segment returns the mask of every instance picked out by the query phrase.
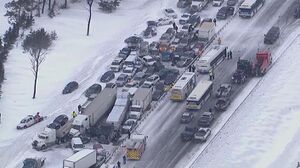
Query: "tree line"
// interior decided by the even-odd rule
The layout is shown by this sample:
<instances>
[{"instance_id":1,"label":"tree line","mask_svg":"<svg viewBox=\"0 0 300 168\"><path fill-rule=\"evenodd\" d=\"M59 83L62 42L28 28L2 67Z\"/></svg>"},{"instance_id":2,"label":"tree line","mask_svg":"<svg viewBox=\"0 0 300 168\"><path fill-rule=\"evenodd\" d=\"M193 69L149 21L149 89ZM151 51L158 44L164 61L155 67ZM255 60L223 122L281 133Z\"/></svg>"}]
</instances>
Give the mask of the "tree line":
<instances>
[{"instance_id":1,"label":"tree line","mask_svg":"<svg viewBox=\"0 0 300 168\"><path fill-rule=\"evenodd\" d=\"M49 32L51 33L46 32L44 28L40 28L36 30L32 30L31 28L34 23L34 16L40 16L40 12L44 13L43 12L45 5L42 3L46 3L46 0L44 0L41 4L40 0L13 0L5 4L7 11L5 15L8 17L8 22L11 26L9 28L0 39L0 89L2 83L5 78L4 74L5 74L4 64L9 54L9 52L13 47L16 41L22 41L22 47L24 52L29 54L30 66L33 73L34 79L33 95L32 98L36 98L36 93L38 74L40 66L45 59L47 52L52 44L52 41L57 39L57 35L55 31ZM55 0L48 0L49 4L55 3ZM39 6L42 4L43 5L41 10ZM26 36L23 34L27 34Z\"/></svg>"}]
</instances>

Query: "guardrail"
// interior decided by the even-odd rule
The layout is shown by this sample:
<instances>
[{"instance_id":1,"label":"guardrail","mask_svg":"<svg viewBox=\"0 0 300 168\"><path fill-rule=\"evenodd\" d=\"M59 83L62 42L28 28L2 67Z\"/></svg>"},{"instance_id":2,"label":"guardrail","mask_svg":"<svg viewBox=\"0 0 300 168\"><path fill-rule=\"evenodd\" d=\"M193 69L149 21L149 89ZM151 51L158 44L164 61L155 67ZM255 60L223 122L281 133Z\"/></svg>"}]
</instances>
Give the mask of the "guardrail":
<instances>
[{"instance_id":1,"label":"guardrail","mask_svg":"<svg viewBox=\"0 0 300 168\"><path fill-rule=\"evenodd\" d=\"M255 84L253 88L240 104L237 107L228 119L220 129L212 138L204 148L200 154L191 162L189 162L190 164L185 168L189 168L192 167L200 156L217 137L221 131L225 126L231 119L236 113L237 111L240 107L246 100L251 94L252 93L254 92L258 85L262 82L264 78L260 78L260 80ZM296 39L300 37L300 34L297 34L294 38L294 39L290 41L289 45L287 45L287 46L271 65L269 69L271 69L275 64L281 58L284 53L286 53L287 49L296 41Z\"/></svg>"}]
</instances>

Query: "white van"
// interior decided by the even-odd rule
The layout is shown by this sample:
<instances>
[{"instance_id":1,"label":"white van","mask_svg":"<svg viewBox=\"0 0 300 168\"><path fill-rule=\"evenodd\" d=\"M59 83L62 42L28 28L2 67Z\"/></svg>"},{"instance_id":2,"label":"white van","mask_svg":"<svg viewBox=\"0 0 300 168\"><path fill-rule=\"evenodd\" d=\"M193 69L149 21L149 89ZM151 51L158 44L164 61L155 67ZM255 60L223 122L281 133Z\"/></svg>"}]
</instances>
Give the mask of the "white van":
<instances>
[{"instance_id":1,"label":"white van","mask_svg":"<svg viewBox=\"0 0 300 168\"><path fill-rule=\"evenodd\" d=\"M222 5L224 1L225 0L213 0L213 6L218 6L218 7Z\"/></svg>"},{"instance_id":2,"label":"white van","mask_svg":"<svg viewBox=\"0 0 300 168\"><path fill-rule=\"evenodd\" d=\"M71 142L71 146L74 153L75 153L83 149L84 149L84 144L83 144L81 139L79 137L76 137L72 138Z\"/></svg>"},{"instance_id":3,"label":"white van","mask_svg":"<svg viewBox=\"0 0 300 168\"><path fill-rule=\"evenodd\" d=\"M156 62L151 56L147 55L148 56L144 56L142 59L144 63L148 66L150 66L154 65L155 61Z\"/></svg>"}]
</instances>

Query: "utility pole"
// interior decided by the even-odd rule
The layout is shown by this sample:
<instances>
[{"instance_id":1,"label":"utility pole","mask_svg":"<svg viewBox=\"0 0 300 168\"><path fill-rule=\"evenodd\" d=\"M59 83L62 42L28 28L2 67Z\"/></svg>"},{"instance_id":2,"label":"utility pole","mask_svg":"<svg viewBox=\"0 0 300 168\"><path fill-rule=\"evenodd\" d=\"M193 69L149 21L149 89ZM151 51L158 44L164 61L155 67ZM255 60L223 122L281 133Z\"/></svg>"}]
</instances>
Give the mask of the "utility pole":
<instances>
[{"instance_id":1,"label":"utility pole","mask_svg":"<svg viewBox=\"0 0 300 168\"><path fill-rule=\"evenodd\" d=\"M92 15L91 8L92 8L93 0L87 0L87 4L89 5L89 16L87 30L87 36L89 36L89 32L91 19Z\"/></svg>"}]
</instances>

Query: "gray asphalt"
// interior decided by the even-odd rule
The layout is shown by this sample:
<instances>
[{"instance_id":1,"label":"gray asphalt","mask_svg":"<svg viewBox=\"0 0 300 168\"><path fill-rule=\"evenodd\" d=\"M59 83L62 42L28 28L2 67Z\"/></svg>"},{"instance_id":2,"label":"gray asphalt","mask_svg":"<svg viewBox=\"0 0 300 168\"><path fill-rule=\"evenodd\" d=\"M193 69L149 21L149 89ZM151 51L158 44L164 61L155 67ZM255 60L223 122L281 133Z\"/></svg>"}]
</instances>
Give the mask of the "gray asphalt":
<instances>
[{"instance_id":1,"label":"gray asphalt","mask_svg":"<svg viewBox=\"0 0 300 168\"><path fill-rule=\"evenodd\" d=\"M168 106L168 109L160 107L166 113L173 116L171 117L165 117L152 128L152 132L157 132L154 142L155 145L148 146L140 161L130 161L127 167L144 168L174 168L178 162L195 147L201 144L196 144L192 142L181 142L180 135L186 125L179 123L181 115L185 110L185 102L176 103L168 101L164 106ZM265 48L271 50L272 47L263 45L262 42L263 36L265 29L264 25L272 24L272 19L283 3L289 0L272 0L272 4L268 6L265 5L259 12L255 17L259 17L254 23L250 23L252 19L241 20L238 16L232 21L241 24L241 28L246 30L239 35L237 34L229 33L223 38L228 39L237 38L231 47L233 50L233 60L224 60L215 71L214 90L222 83L230 83L231 76L236 68L236 64L238 57L249 59L253 59L258 48ZM213 95L212 95L199 112L195 112L196 116L191 125L196 125L197 120L202 112L205 111L214 106L216 99ZM292 19L292 13L290 12L295 5L292 5L280 18L278 24L284 24L295 21ZM231 100L238 95L247 83L243 85L233 85L233 92L231 96ZM203 78L208 78L207 76L199 75L198 79ZM216 121L221 113L216 113ZM274 47L279 46L276 43ZM163 131L161 133L162 127Z\"/></svg>"}]
</instances>

